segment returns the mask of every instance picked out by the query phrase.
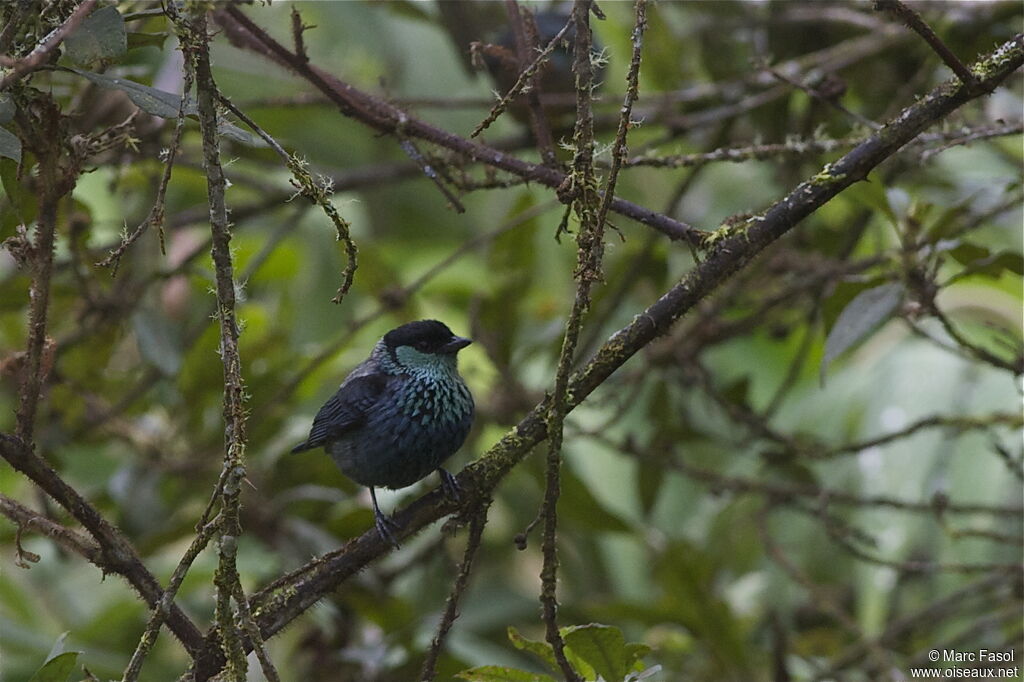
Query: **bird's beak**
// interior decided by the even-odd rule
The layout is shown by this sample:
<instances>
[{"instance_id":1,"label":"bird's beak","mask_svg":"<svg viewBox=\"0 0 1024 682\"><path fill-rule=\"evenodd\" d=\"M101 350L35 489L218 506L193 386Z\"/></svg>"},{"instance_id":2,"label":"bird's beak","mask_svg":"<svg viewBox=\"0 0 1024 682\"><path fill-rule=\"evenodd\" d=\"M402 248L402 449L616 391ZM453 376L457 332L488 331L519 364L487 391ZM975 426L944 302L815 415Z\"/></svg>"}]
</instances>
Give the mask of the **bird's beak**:
<instances>
[{"instance_id":1,"label":"bird's beak","mask_svg":"<svg viewBox=\"0 0 1024 682\"><path fill-rule=\"evenodd\" d=\"M472 343L471 339L454 335L452 339L439 349L439 352L444 353L455 353L464 348Z\"/></svg>"}]
</instances>

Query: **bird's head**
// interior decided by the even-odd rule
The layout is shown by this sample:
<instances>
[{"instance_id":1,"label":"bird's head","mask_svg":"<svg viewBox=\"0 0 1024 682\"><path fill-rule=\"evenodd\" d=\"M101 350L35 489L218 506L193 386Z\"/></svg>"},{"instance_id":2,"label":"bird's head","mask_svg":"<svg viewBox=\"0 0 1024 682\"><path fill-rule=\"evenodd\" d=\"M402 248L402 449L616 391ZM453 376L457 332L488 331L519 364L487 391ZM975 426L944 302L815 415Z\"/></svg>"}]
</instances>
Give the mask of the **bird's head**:
<instances>
[{"instance_id":1,"label":"bird's head","mask_svg":"<svg viewBox=\"0 0 1024 682\"><path fill-rule=\"evenodd\" d=\"M423 320L405 324L390 331L381 339L379 346L386 356L386 360L398 371L417 372L428 372L435 371L450 372L456 369L458 351L470 344L470 339L453 334L445 324L435 320Z\"/></svg>"}]
</instances>

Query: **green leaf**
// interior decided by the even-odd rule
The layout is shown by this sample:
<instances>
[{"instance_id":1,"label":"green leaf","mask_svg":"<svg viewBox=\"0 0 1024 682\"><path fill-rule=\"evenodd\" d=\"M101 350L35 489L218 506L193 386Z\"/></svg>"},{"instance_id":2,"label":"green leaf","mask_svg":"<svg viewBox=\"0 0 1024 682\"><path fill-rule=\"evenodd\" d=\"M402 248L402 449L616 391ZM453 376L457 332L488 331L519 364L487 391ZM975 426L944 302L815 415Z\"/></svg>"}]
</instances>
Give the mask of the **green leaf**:
<instances>
[{"instance_id":1,"label":"green leaf","mask_svg":"<svg viewBox=\"0 0 1024 682\"><path fill-rule=\"evenodd\" d=\"M150 310L141 309L132 316L132 325L135 332L140 354L151 364L167 376L175 376L182 365L182 354L176 328L164 317Z\"/></svg>"},{"instance_id":2,"label":"green leaf","mask_svg":"<svg viewBox=\"0 0 1024 682\"><path fill-rule=\"evenodd\" d=\"M876 175L869 175L864 182L857 183L846 190L845 194L851 199L884 214L892 225L898 225L898 219L891 205L883 184Z\"/></svg>"},{"instance_id":3,"label":"green leaf","mask_svg":"<svg viewBox=\"0 0 1024 682\"><path fill-rule=\"evenodd\" d=\"M555 682L554 678L546 674L534 673L502 666L479 666L457 673L457 677L472 682Z\"/></svg>"},{"instance_id":4,"label":"green leaf","mask_svg":"<svg viewBox=\"0 0 1024 682\"><path fill-rule=\"evenodd\" d=\"M79 69L68 67L69 71L77 74L106 89L115 89L124 92L134 104L147 113L166 119L177 119L181 98L177 95L125 79L108 76ZM252 147L262 147L267 146L260 138L222 120L218 122L218 132L224 136ZM189 102L185 111L186 116L195 117L198 111L194 102Z\"/></svg>"},{"instance_id":5,"label":"green leaf","mask_svg":"<svg viewBox=\"0 0 1024 682\"><path fill-rule=\"evenodd\" d=\"M995 276L999 276L1005 271L1010 271L1017 275L1024 275L1024 255L1017 253L1008 251L1004 251L996 255L995 259L991 262L994 269Z\"/></svg>"},{"instance_id":6,"label":"green leaf","mask_svg":"<svg viewBox=\"0 0 1024 682\"><path fill-rule=\"evenodd\" d=\"M20 163L22 146L19 138L9 131L0 126L0 157L12 159L17 163Z\"/></svg>"},{"instance_id":7,"label":"green leaf","mask_svg":"<svg viewBox=\"0 0 1024 682\"><path fill-rule=\"evenodd\" d=\"M15 112L15 106L10 93L0 92L0 125L6 124L12 120Z\"/></svg>"},{"instance_id":8,"label":"green leaf","mask_svg":"<svg viewBox=\"0 0 1024 682\"><path fill-rule=\"evenodd\" d=\"M636 659L635 654L637 650L628 651L622 631L615 627L593 623L585 625L563 628L562 633L567 647L571 649L573 654L584 661L607 682L622 682L632 669Z\"/></svg>"},{"instance_id":9,"label":"green leaf","mask_svg":"<svg viewBox=\"0 0 1024 682\"><path fill-rule=\"evenodd\" d=\"M568 467L563 467L561 484L562 490L559 511L560 515L564 515L566 519L584 528L596 531L623 532L631 532L631 526L601 504L582 480Z\"/></svg>"},{"instance_id":10,"label":"green leaf","mask_svg":"<svg viewBox=\"0 0 1024 682\"><path fill-rule=\"evenodd\" d=\"M48 661L34 673L28 682L66 682L73 671L77 662L78 652L66 652L53 658Z\"/></svg>"},{"instance_id":11,"label":"green leaf","mask_svg":"<svg viewBox=\"0 0 1024 682\"><path fill-rule=\"evenodd\" d=\"M88 16L64 41L67 56L76 63L84 65L102 62L108 62L124 55L127 51L127 43L124 19L116 7L109 6L98 9Z\"/></svg>"},{"instance_id":12,"label":"green leaf","mask_svg":"<svg viewBox=\"0 0 1024 682\"><path fill-rule=\"evenodd\" d=\"M508 638L517 649L531 653L537 656L554 669L558 669L552 647L549 643L542 641L531 640L521 635L514 626L508 626Z\"/></svg>"},{"instance_id":13,"label":"green leaf","mask_svg":"<svg viewBox=\"0 0 1024 682\"><path fill-rule=\"evenodd\" d=\"M989 257L992 253L986 248L969 242L965 242L948 251L949 255L961 264L966 265Z\"/></svg>"},{"instance_id":14,"label":"green leaf","mask_svg":"<svg viewBox=\"0 0 1024 682\"><path fill-rule=\"evenodd\" d=\"M151 46L162 49L168 34L164 33L129 32L127 35L127 46L129 50L144 47Z\"/></svg>"},{"instance_id":15,"label":"green leaf","mask_svg":"<svg viewBox=\"0 0 1024 682\"><path fill-rule=\"evenodd\" d=\"M637 472L637 494L644 514L649 516L657 501L662 487L667 478L663 469L652 465L640 465Z\"/></svg>"},{"instance_id":16,"label":"green leaf","mask_svg":"<svg viewBox=\"0 0 1024 682\"><path fill-rule=\"evenodd\" d=\"M642 643L632 642L626 644L625 648L626 660L632 660L631 670L642 670L644 666L641 659L651 653L652 647Z\"/></svg>"},{"instance_id":17,"label":"green leaf","mask_svg":"<svg viewBox=\"0 0 1024 682\"><path fill-rule=\"evenodd\" d=\"M889 283L862 291L843 309L827 337L824 356L821 363L820 374L823 383L829 363L834 359L863 340L896 311L904 296L904 288L902 283Z\"/></svg>"},{"instance_id":18,"label":"green leaf","mask_svg":"<svg viewBox=\"0 0 1024 682\"><path fill-rule=\"evenodd\" d=\"M7 222L13 213L18 222L28 225L34 221L38 211L38 202L35 195L24 187L18 178L18 162L10 159L0 157L0 182L14 210L4 213L3 228L14 227ZM30 169L26 168L23 172L27 173ZM5 232L4 237L9 236Z\"/></svg>"},{"instance_id":19,"label":"green leaf","mask_svg":"<svg viewBox=\"0 0 1024 682\"><path fill-rule=\"evenodd\" d=\"M77 657L81 652L76 651L64 652L64 645L69 632L64 632L55 642L50 651L44 664L30 677L29 682L66 682L73 671L77 662Z\"/></svg>"},{"instance_id":20,"label":"green leaf","mask_svg":"<svg viewBox=\"0 0 1024 682\"><path fill-rule=\"evenodd\" d=\"M150 87L126 79L118 78L69 67L70 71L79 75L104 88L119 90L125 93L134 104L147 113L166 119L175 119L178 114L181 98L175 94ZM191 102L186 109L186 115L194 116L196 112L195 102Z\"/></svg>"},{"instance_id":21,"label":"green leaf","mask_svg":"<svg viewBox=\"0 0 1024 682\"><path fill-rule=\"evenodd\" d=\"M396 14L407 18L432 24L436 21L431 14L420 7L420 3L409 0L393 0L387 3L387 9Z\"/></svg>"}]
</instances>

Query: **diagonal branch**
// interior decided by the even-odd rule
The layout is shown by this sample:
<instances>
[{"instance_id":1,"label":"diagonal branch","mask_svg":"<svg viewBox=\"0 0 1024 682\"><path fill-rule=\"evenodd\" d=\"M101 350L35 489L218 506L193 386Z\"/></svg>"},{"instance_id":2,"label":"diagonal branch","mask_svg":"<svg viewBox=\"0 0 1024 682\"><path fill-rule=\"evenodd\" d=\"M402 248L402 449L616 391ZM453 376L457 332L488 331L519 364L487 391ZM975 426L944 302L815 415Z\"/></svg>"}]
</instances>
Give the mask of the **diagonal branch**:
<instances>
[{"instance_id":1,"label":"diagonal branch","mask_svg":"<svg viewBox=\"0 0 1024 682\"><path fill-rule=\"evenodd\" d=\"M77 531L63 526L4 495L0 494L0 515L4 516L15 523L19 529L34 529L52 539L63 548L80 555L98 567L105 572L112 569L104 561L100 548L94 541Z\"/></svg>"},{"instance_id":2,"label":"diagonal branch","mask_svg":"<svg viewBox=\"0 0 1024 682\"><path fill-rule=\"evenodd\" d=\"M937 54L963 83L969 87L979 87L978 78L960 60L921 17L917 12L899 0L875 0L874 9L889 12L918 34Z\"/></svg>"},{"instance_id":3,"label":"diagonal branch","mask_svg":"<svg viewBox=\"0 0 1024 682\"><path fill-rule=\"evenodd\" d=\"M386 134L401 134L433 143L458 153L474 161L480 162L554 189L558 188L565 180L566 174L558 170L519 159L506 153L450 133L409 115L393 105L359 90L321 69L305 61L272 38L236 7L232 6L214 11L214 18L224 29L227 36L236 46L256 52L295 72L336 104L342 113ZM676 240L686 240L693 244L701 244L705 234L692 226L617 197L611 201L611 210L649 226Z\"/></svg>"},{"instance_id":4,"label":"diagonal branch","mask_svg":"<svg viewBox=\"0 0 1024 682\"><path fill-rule=\"evenodd\" d=\"M89 532L100 547L101 568L123 576L142 597L151 608L156 608L164 592L155 577L145 567L135 550L119 530L106 521L94 507L69 485L42 459L20 440L6 433L0 433L0 455L15 468L34 482L63 507ZM172 604L167 618L169 627L193 657L199 654L203 646L203 637L198 628L178 606Z\"/></svg>"},{"instance_id":5,"label":"diagonal branch","mask_svg":"<svg viewBox=\"0 0 1024 682\"><path fill-rule=\"evenodd\" d=\"M995 88L1024 63L1024 36L1018 35L981 58L974 68L982 87L975 89L953 80L940 85L910 106L848 153L801 184L759 216L744 225L724 226L714 233L713 247L705 260L627 325L611 336L597 352L569 381L566 410L575 408L637 352L657 337L665 334L680 317L797 224L874 169L925 130L983 92ZM391 550L372 529L334 552L319 557L253 595L250 604L265 639L273 635L356 573ZM482 457L461 471L457 481L466 492L462 507L468 509L491 490L547 436L545 422L551 401L544 399ZM406 538L459 508L434 489L394 514L396 539ZM223 660L218 660L219 638L216 629L208 636L203 659L193 670L196 680L207 680L222 668Z\"/></svg>"},{"instance_id":6,"label":"diagonal branch","mask_svg":"<svg viewBox=\"0 0 1024 682\"><path fill-rule=\"evenodd\" d=\"M24 58L13 62L11 71L0 80L0 93L4 90L45 63L65 38L72 33L92 10L98 0L83 0L61 25L49 34Z\"/></svg>"}]
</instances>

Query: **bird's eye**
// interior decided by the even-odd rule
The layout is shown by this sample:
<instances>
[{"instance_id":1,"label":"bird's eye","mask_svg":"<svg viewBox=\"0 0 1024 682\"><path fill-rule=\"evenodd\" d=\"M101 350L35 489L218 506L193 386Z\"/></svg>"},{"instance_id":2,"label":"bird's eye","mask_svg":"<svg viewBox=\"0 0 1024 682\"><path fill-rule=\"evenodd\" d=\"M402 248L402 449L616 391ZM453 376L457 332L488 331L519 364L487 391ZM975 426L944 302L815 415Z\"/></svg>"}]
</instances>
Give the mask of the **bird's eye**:
<instances>
[{"instance_id":1,"label":"bird's eye","mask_svg":"<svg viewBox=\"0 0 1024 682\"><path fill-rule=\"evenodd\" d=\"M429 344L425 341L419 341L414 344L414 346L417 350L424 351L427 349Z\"/></svg>"}]
</instances>

